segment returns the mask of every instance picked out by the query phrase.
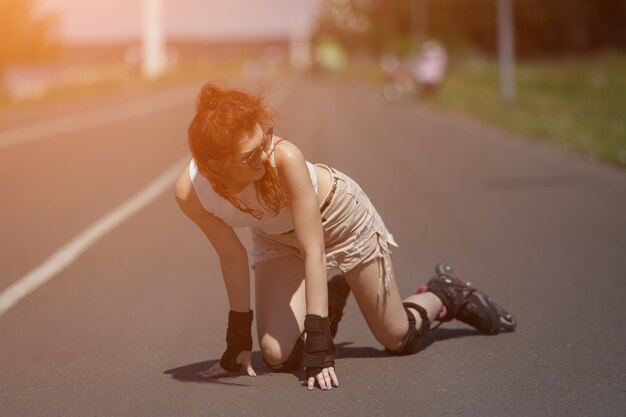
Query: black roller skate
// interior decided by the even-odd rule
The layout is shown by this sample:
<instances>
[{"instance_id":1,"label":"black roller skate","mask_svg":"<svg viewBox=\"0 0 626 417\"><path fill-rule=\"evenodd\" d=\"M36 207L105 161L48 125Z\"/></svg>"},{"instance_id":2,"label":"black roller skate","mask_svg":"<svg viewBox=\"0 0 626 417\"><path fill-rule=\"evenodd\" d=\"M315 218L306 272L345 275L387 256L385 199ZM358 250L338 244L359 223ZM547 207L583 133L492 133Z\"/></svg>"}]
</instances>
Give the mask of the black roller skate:
<instances>
[{"instance_id":1,"label":"black roller skate","mask_svg":"<svg viewBox=\"0 0 626 417\"><path fill-rule=\"evenodd\" d=\"M343 315L343 310L350 292L350 288L342 274L339 274L332 277L328 282L328 308L330 325L331 335L334 338L337 332L339 322Z\"/></svg>"},{"instance_id":2,"label":"black roller skate","mask_svg":"<svg viewBox=\"0 0 626 417\"><path fill-rule=\"evenodd\" d=\"M439 263L435 268L436 275L430 279L427 285L427 290L432 292L440 298L444 307L438 318L443 321L449 321L453 319L460 320L487 334L495 334L501 331L513 331L517 323L514 317L495 302L488 296L468 283L456 272L450 266Z\"/></svg>"}]
</instances>

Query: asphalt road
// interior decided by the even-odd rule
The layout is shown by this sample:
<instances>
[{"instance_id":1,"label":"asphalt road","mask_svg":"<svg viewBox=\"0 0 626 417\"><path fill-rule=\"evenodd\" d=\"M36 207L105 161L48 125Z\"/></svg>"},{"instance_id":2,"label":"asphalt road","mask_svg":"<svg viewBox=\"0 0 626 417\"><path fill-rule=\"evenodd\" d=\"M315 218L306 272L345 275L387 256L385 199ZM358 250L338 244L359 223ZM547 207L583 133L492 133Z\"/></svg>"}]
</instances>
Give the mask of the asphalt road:
<instances>
[{"instance_id":1,"label":"asphalt road","mask_svg":"<svg viewBox=\"0 0 626 417\"><path fill-rule=\"evenodd\" d=\"M388 357L369 331L352 297L337 336L339 389L307 392L298 382L302 374L273 374L263 365L256 340L252 359L259 377L233 376L214 381L195 376L218 360L223 350L228 304L215 253L201 233L178 211L171 188L99 239L69 265L0 316L0 416L8 416L346 416L623 416L626 412L626 315L622 312L626 291L626 172L412 102L386 103L376 89L350 80L289 80L266 90L281 116L276 132L300 145L309 161L327 163L356 178L376 206L401 247L394 250L393 259L402 295L411 293L431 276L436 261L445 260L516 315L519 323L517 332L487 337L459 323L448 323L428 336L420 353L405 357ZM186 156L186 127L191 117L196 85L165 94L151 93L150 103L179 97L168 106L109 123L106 116L138 99L133 92L68 106L0 114L0 133L26 126L43 126L49 120L96 109L102 120L98 123L0 147L0 295L47 260L50 256ZM241 239L250 244L246 230Z\"/></svg>"}]
</instances>

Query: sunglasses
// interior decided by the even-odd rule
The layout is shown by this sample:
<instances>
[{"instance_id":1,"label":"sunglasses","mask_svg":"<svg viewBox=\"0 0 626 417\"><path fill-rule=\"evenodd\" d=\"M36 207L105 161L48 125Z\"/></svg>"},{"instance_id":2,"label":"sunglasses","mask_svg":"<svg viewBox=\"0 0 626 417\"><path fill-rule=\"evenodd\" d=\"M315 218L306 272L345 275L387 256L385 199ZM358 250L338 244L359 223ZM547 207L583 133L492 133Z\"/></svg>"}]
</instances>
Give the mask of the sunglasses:
<instances>
[{"instance_id":1,"label":"sunglasses","mask_svg":"<svg viewBox=\"0 0 626 417\"><path fill-rule=\"evenodd\" d=\"M239 158L238 162L245 166L249 168L254 168L258 166L262 156L263 152L269 153L270 148L273 138L274 134L274 130L273 126L267 126L263 128L263 140L261 145L255 149L248 155L243 158Z\"/></svg>"}]
</instances>

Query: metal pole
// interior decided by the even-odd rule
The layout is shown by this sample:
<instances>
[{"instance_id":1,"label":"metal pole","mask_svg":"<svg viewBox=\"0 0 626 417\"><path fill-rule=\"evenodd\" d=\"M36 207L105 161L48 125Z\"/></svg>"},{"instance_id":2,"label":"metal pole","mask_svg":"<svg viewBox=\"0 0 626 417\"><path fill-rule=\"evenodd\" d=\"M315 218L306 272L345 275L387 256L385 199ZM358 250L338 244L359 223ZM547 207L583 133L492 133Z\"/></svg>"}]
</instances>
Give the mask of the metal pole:
<instances>
[{"instance_id":1,"label":"metal pole","mask_svg":"<svg viewBox=\"0 0 626 417\"><path fill-rule=\"evenodd\" d=\"M396 48L396 19L395 12L396 14L395 4L392 0L387 2L383 2L383 12L384 24L383 28L384 32L384 49L388 52L396 53L395 46Z\"/></svg>"},{"instance_id":2,"label":"metal pole","mask_svg":"<svg viewBox=\"0 0 626 417\"><path fill-rule=\"evenodd\" d=\"M516 97L515 72L514 51L513 16L512 0L498 0L498 46L499 62L501 99L506 102L514 102Z\"/></svg>"},{"instance_id":3,"label":"metal pole","mask_svg":"<svg viewBox=\"0 0 626 417\"><path fill-rule=\"evenodd\" d=\"M312 25L311 16L314 10L310 2L304 0L292 1L293 13L291 17L291 25L289 39L289 56L292 69L299 71L306 70L312 62L312 50L311 46L312 32Z\"/></svg>"},{"instance_id":4,"label":"metal pole","mask_svg":"<svg viewBox=\"0 0 626 417\"><path fill-rule=\"evenodd\" d=\"M420 43L425 41L428 37L429 28L428 27L428 0L411 0L410 7L411 5L411 23L412 45L412 49L413 53L418 53Z\"/></svg>"},{"instance_id":5,"label":"metal pole","mask_svg":"<svg viewBox=\"0 0 626 417\"><path fill-rule=\"evenodd\" d=\"M429 10L428 4L429 0L418 0L421 2L420 19L420 29L421 35L423 40L427 40L429 36L429 17L428 8Z\"/></svg>"},{"instance_id":6,"label":"metal pole","mask_svg":"<svg viewBox=\"0 0 626 417\"><path fill-rule=\"evenodd\" d=\"M410 24L411 22L411 49L414 54L418 52L419 40L420 35L420 31L418 23L419 15L419 11L418 2L421 0L411 0L410 7L411 19Z\"/></svg>"},{"instance_id":7,"label":"metal pole","mask_svg":"<svg viewBox=\"0 0 626 417\"><path fill-rule=\"evenodd\" d=\"M142 75L146 78L151 79L157 78L164 72L165 66L165 37L163 28L162 15L163 13L162 0L142 0L142 7L141 66Z\"/></svg>"}]
</instances>

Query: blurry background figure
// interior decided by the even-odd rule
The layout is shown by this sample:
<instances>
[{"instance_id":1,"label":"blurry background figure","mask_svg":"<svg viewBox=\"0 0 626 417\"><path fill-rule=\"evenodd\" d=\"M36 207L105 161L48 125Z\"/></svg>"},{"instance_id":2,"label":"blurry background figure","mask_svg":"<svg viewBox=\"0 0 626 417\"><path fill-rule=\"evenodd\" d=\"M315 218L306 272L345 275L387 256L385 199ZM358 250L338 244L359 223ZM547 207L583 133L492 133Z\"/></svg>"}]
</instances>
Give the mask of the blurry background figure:
<instances>
[{"instance_id":1,"label":"blurry background figure","mask_svg":"<svg viewBox=\"0 0 626 417\"><path fill-rule=\"evenodd\" d=\"M442 45L438 42L430 39L422 44L421 51L414 63L413 68L413 75L419 88L419 93L422 98L428 98L434 95L444 79L446 73L448 57L446 52Z\"/></svg>"},{"instance_id":2,"label":"blurry background figure","mask_svg":"<svg viewBox=\"0 0 626 417\"><path fill-rule=\"evenodd\" d=\"M400 59L399 57L394 54L384 54L380 60L380 65L384 78L383 94L385 99L389 101L395 101L399 100L405 95L411 93L414 89L409 67L410 67L408 61Z\"/></svg>"}]
</instances>

